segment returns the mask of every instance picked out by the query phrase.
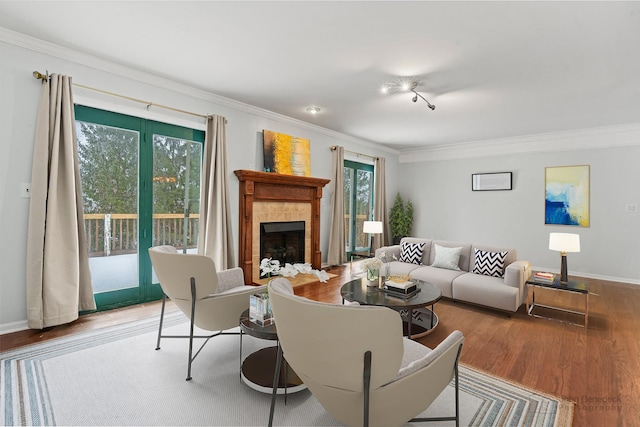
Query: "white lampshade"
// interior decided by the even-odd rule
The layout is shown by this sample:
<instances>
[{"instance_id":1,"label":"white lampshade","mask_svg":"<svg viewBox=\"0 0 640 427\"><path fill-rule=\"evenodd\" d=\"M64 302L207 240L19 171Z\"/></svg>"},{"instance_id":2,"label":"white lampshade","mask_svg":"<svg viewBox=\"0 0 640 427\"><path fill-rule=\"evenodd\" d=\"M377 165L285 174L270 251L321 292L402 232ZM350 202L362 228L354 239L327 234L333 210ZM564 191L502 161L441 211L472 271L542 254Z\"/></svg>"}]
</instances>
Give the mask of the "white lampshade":
<instances>
[{"instance_id":1,"label":"white lampshade","mask_svg":"<svg viewBox=\"0 0 640 427\"><path fill-rule=\"evenodd\" d=\"M550 233L549 242L549 249L562 252L580 252L580 237L578 234L564 233Z\"/></svg>"},{"instance_id":2,"label":"white lampshade","mask_svg":"<svg viewBox=\"0 0 640 427\"><path fill-rule=\"evenodd\" d=\"M375 234L379 234L383 232L383 223L380 221L364 221L363 227L363 231L364 233Z\"/></svg>"}]
</instances>

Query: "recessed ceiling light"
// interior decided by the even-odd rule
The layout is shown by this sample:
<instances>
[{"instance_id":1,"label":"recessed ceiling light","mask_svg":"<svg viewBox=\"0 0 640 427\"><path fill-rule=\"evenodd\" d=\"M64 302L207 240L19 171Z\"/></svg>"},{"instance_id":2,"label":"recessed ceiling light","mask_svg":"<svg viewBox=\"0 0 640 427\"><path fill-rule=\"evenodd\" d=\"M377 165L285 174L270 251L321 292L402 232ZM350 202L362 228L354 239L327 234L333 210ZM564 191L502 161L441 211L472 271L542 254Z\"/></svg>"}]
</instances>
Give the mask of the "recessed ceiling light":
<instances>
[{"instance_id":1,"label":"recessed ceiling light","mask_svg":"<svg viewBox=\"0 0 640 427\"><path fill-rule=\"evenodd\" d=\"M306 111L312 114L316 114L320 112L322 110L318 107L313 106L311 107L306 108Z\"/></svg>"}]
</instances>

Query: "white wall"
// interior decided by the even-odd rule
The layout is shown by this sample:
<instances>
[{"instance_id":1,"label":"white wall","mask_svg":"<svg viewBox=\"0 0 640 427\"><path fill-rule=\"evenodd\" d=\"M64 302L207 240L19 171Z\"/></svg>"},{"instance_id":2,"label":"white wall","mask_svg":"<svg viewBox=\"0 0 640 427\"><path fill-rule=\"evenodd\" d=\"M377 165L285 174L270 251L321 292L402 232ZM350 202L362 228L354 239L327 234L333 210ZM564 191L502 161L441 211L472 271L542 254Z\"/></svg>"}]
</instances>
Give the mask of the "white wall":
<instances>
[{"instance_id":1,"label":"white wall","mask_svg":"<svg viewBox=\"0 0 640 427\"><path fill-rule=\"evenodd\" d=\"M26 39L35 49L0 41L0 196L0 234L2 241L0 248L0 333L22 328L26 325L25 261L29 200L19 196L20 183L30 183L36 109L40 90L40 82L32 77L33 70L72 75L73 82L201 114L218 114L227 117L228 159L231 205L237 258L238 220L238 180L232 172L237 169L262 170L262 130L267 129L310 139L311 144L312 176L331 179L331 145L343 145L347 150L386 157L388 181L391 195L395 191L398 157L390 150L359 140L253 107L220 98L202 91L128 69L54 46ZM110 109L125 113L181 125L203 128L205 120L153 108L148 111L142 105L99 94L95 92L74 88L74 98L76 102ZM321 206L321 249L326 260L330 214L330 198L333 187L331 183L324 188Z\"/></svg>"},{"instance_id":2,"label":"white wall","mask_svg":"<svg viewBox=\"0 0 640 427\"><path fill-rule=\"evenodd\" d=\"M568 274L640 284L640 213L626 213L626 204L640 204L640 140L635 140L635 145L621 147L535 153L524 153L482 158L418 162L401 165L399 181L403 182L402 193L411 199L415 207L415 225L413 234L417 236L516 248L520 259L528 260L539 269L558 272L560 267L560 254L548 249L549 232L579 233L581 240L581 253L568 253ZM590 165L590 227L552 226L544 224L544 196L545 166ZM513 171L513 191L471 191L471 174L476 173Z\"/></svg>"}]
</instances>

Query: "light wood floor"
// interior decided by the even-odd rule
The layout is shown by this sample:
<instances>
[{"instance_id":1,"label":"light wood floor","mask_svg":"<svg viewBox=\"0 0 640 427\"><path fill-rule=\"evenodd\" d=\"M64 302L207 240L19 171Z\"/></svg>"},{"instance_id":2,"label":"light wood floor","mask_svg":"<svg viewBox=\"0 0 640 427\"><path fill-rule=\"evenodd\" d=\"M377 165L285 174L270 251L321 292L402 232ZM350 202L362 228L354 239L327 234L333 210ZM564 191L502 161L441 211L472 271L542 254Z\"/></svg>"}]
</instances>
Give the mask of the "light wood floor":
<instances>
[{"instance_id":1,"label":"light wood floor","mask_svg":"<svg viewBox=\"0 0 640 427\"><path fill-rule=\"evenodd\" d=\"M441 322L433 333L418 340L429 347L434 347L455 329L462 331L466 338L461 357L461 363L549 394L575 401L574 426L640 426L640 286L613 282L586 279L592 293L590 300L588 329L560 322L527 316L524 306L510 318L504 313L443 299L434 306ZM49 339L148 317L159 313L160 306L158 302L83 316L73 324L49 328L43 331L29 330L0 336L0 352ZM327 283L305 285L296 288L296 293L319 301L341 303L339 287L350 279L349 268L337 267L329 271L338 275ZM575 299L563 292L548 291L544 293L536 292L536 300L582 310L583 298ZM551 316L580 322L578 316L549 312Z\"/></svg>"}]
</instances>

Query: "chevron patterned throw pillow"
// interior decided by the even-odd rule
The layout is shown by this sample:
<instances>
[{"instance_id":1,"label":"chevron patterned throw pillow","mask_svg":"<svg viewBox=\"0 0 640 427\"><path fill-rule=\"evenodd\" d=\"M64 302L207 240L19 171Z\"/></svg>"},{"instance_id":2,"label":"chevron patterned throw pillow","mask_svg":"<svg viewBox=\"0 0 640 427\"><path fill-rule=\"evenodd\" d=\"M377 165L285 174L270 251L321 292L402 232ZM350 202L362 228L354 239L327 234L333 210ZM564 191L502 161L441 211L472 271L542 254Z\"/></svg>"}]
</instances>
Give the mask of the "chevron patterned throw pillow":
<instances>
[{"instance_id":1,"label":"chevron patterned throw pillow","mask_svg":"<svg viewBox=\"0 0 640 427\"><path fill-rule=\"evenodd\" d=\"M422 260L423 250L425 243L415 243L401 242L401 248L400 261L403 262L415 264L420 265Z\"/></svg>"},{"instance_id":2,"label":"chevron patterned throw pillow","mask_svg":"<svg viewBox=\"0 0 640 427\"><path fill-rule=\"evenodd\" d=\"M475 273L495 277L503 277L504 273L504 263L508 252L493 252L485 251L474 248L475 260L472 272Z\"/></svg>"}]
</instances>

